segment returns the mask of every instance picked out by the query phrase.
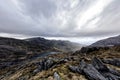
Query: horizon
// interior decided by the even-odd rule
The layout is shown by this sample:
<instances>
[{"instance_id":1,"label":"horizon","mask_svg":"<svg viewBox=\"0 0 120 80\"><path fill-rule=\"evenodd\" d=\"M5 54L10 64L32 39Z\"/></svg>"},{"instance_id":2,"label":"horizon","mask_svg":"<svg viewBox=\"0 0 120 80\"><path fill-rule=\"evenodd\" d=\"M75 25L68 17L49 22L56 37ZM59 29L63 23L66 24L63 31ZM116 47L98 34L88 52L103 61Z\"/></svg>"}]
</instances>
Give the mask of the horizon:
<instances>
[{"instance_id":1,"label":"horizon","mask_svg":"<svg viewBox=\"0 0 120 80\"><path fill-rule=\"evenodd\" d=\"M5 37L9 37L13 38L22 39L32 37L42 37L48 39L63 40L67 40L72 42L76 42L82 44L86 44L88 45L93 43L99 40L118 35L120 34L120 26L119 28L120 22L119 24L120 16L120 1L118 0L65 0L67 1L61 0L35 0L37 1L29 0L1 0L0 6L0 32L0 36Z\"/></svg>"},{"instance_id":2,"label":"horizon","mask_svg":"<svg viewBox=\"0 0 120 80\"><path fill-rule=\"evenodd\" d=\"M110 36L104 37L100 37L93 39L95 38L88 37L84 37L84 39L81 37L82 38L78 37L80 38L76 37L67 37L69 38L61 37L56 37L58 38L54 37L50 37L36 36L28 36L20 35L16 34L18 35L14 34L10 34L2 33L2 36L0 33L0 37L11 38L25 40L23 39L36 38L40 38L38 37L43 38L49 40L59 40L68 41L76 43L83 45L90 45L100 40L102 40L112 37L120 36L118 35Z\"/></svg>"}]
</instances>

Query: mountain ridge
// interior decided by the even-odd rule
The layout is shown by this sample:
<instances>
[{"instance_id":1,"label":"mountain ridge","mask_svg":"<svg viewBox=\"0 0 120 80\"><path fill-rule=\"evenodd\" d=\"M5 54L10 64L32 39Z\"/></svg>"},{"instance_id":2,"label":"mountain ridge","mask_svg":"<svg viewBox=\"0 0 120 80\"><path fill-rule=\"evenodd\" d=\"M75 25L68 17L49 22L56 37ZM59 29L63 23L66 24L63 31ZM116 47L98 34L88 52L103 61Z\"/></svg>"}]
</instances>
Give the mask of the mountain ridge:
<instances>
[{"instance_id":1,"label":"mountain ridge","mask_svg":"<svg viewBox=\"0 0 120 80\"><path fill-rule=\"evenodd\" d=\"M112 37L111 37L104 39L98 41L90 45L90 47L102 47L111 46L120 45L120 35Z\"/></svg>"}]
</instances>

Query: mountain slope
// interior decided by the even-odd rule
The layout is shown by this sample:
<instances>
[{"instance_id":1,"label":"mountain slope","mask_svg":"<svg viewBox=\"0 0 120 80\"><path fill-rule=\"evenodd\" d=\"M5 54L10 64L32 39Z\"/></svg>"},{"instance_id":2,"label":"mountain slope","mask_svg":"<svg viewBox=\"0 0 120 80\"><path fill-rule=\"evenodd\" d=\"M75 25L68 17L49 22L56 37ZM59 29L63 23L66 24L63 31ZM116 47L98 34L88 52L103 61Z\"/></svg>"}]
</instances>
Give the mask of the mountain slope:
<instances>
[{"instance_id":1,"label":"mountain slope","mask_svg":"<svg viewBox=\"0 0 120 80\"><path fill-rule=\"evenodd\" d=\"M112 37L98 41L94 43L91 45L89 46L98 47L102 47L109 46L120 45L120 34L119 36L113 37Z\"/></svg>"},{"instance_id":2,"label":"mountain slope","mask_svg":"<svg viewBox=\"0 0 120 80\"><path fill-rule=\"evenodd\" d=\"M27 39L25 40L31 43L36 44L46 45L50 47L54 48L58 50L66 52L70 51L74 51L78 50L83 46L77 43L74 43L69 41L55 40L48 40L43 38L37 37L39 38L33 38Z\"/></svg>"},{"instance_id":3,"label":"mountain slope","mask_svg":"<svg viewBox=\"0 0 120 80\"><path fill-rule=\"evenodd\" d=\"M22 40L17 39L9 38L0 37L0 61L7 61L22 60L27 59L31 57L42 53L42 52L57 51L62 51L66 52L75 50L80 49L79 45L68 41L63 41L49 40L42 38L38 37L40 38L33 38Z\"/></svg>"}]
</instances>

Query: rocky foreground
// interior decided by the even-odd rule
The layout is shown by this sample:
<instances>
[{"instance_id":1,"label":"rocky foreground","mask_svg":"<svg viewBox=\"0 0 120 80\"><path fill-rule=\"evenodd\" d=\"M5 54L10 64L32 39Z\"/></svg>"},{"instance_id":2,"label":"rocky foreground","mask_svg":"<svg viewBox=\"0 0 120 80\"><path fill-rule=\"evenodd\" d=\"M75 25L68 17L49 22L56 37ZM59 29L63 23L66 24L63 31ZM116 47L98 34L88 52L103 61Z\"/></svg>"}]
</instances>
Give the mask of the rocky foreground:
<instances>
[{"instance_id":1,"label":"rocky foreground","mask_svg":"<svg viewBox=\"0 0 120 80\"><path fill-rule=\"evenodd\" d=\"M9 63L10 62L5 62L0 64L0 80L120 80L120 47L118 46L116 47L95 47L85 47L81 49L81 50L74 53L65 53L50 55L44 58L30 59L29 59L22 61L16 61ZM5 64L4 65L4 66L1 65Z\"/></svg>"}]
</instances>

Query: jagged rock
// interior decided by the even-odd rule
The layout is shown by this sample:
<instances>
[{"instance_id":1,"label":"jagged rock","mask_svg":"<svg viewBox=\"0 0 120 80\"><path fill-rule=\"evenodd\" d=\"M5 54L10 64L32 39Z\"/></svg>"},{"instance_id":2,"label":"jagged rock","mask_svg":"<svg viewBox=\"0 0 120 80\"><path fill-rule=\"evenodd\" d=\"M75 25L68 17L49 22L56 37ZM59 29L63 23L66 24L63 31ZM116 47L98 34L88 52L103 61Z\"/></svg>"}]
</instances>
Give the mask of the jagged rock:
<instances>
[{"instance_id":1,"label":"jagged rock","mask_svg":"<svg viewBox=\"0 0 120 80\"><path fill-rule=\"evenodd\" d=\"M91 80L106 80L104 76L98 72L98 70L94 68L94 66L90 64L87 64L85 68L84 67L83 71L86 76L87 77Z\"/></svg>"},{"instance_id":2,"label":"jagged rock","mask_svg":"<svg viewBox=\"0 0 120 80\"><path fill-rule=\"evenodd\" d=\"M81 61L79 67L77 67L69 66L70 70L74 71L72 72L82 73L80 74L85 74L86 77L90 79L88 80L106 80L105 77L102 76L97 70L98 69L95 69L93 65L85 63L84 61Z\"/></svg>"},{"instance_id":3,"label":"jagged rock","mask_svg":"<svg viewBox=\"0 0 120 80\"><path fill-rule=\"evenodd\" d=\"M43 70L47 70L56 64L57 63L50 59L43 59L41 62L37 63L36 63L38 67L33 71L33 73L37 73Z\"/></svg>"},{"instance_id":4,"label":"jagged rock","mask_svg":"<svg viewBox=\"0 0 120 80\"><path fill-rule=\"evenodd\" d=\"M61 80L61 79L58 73L56 71L54 74L54 80Z\"/></svg>"},{"instance_id":5,"label":"jagged rock","mask_svg":"<svg viewBox=\"0 0 120 80\"><path fill-rule=\"evenodd\" d=\"M43 70L48 70L48 69L57 65L60 64L67 62L67 60L65 59L59 59L61 60L55 59L48 59L46 58L44 59L40 62L36 63L37 67L33 72L34 74L39 72Z\"/></svg>"},{"instance_id":6,"label":"jagged rock","mask_svg":"<svg viewBox=\"0 0 120 80\"><path fill-rule=\"evenodd\" d=\"M109 68L98 58L93 58L92 63L93 64L88 64L83 61L84 60L81 61L79 66L69 66L69 68L72 72L76 72L84 75L90 80L120 80L120 73L117 71L113 69Z\"/></svg>"},{"instance_id":7,"label":"jagged rock","mask_svg":"<svg viewBox=\"0 0 120 80\"><path fill-rule=\"evenodd\" d=\"M119 77L120 73L117 71L110 68L109 68L105 65L104 64L100 59L95 57L92 61L92 65L106 78L109 80L119 80Z\"/></svg>"},{"instance_id":8,"label":"jagged rock","mask_svg":"<svg viewBox=\"0 0 120 80\"><path fill-rule=\"evenodd\" d=\"M109 64L120 67L120 59L116 59L118 58L114 59L109 59L103 60L103 62Z\"/></svg>"},{"instance_id":9,"label":"jagged rock","mask_svg":"<svg viewBox=\"0 0 120 80\"><path fill-rule=\"evenodd\" d=\"M94 59L93 57L92 64L98 71L103 72L108 72L109 70L105 64L104 66L104 63L99 59L95 57Z\"/></svg>"}]
</instances>

